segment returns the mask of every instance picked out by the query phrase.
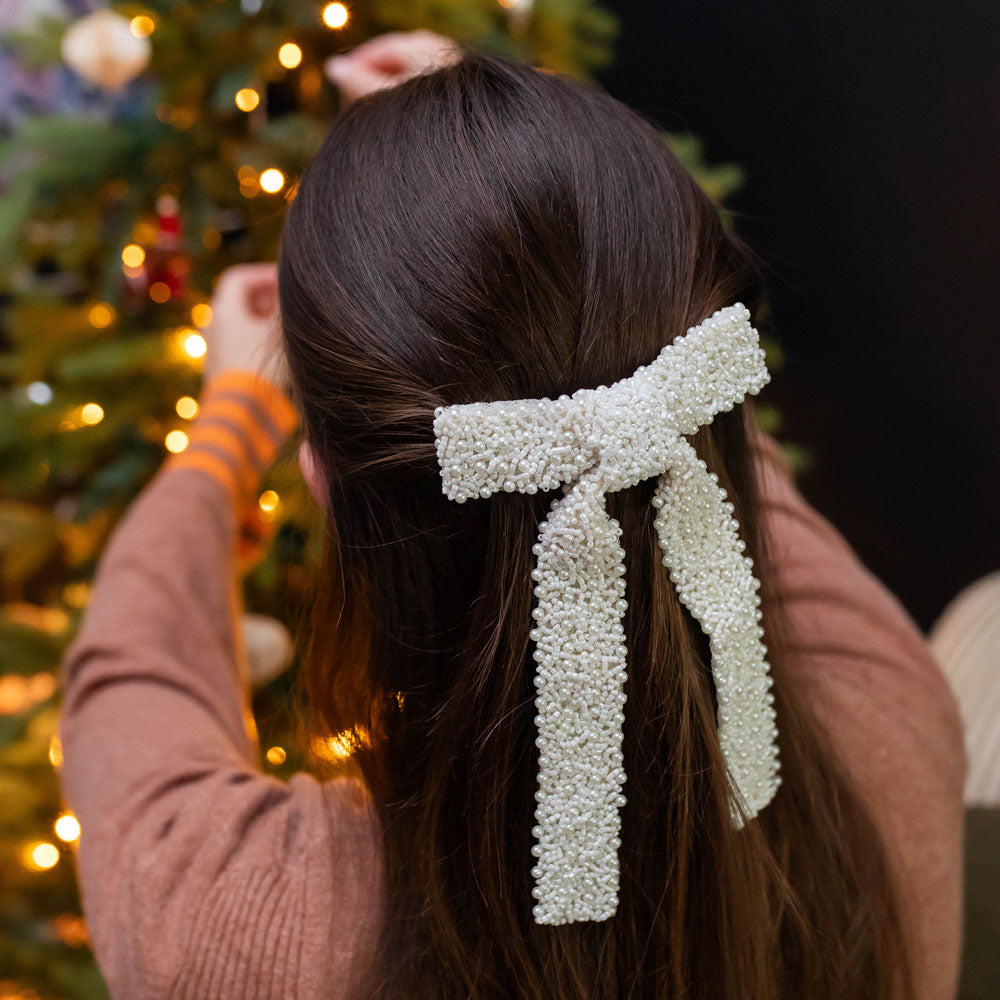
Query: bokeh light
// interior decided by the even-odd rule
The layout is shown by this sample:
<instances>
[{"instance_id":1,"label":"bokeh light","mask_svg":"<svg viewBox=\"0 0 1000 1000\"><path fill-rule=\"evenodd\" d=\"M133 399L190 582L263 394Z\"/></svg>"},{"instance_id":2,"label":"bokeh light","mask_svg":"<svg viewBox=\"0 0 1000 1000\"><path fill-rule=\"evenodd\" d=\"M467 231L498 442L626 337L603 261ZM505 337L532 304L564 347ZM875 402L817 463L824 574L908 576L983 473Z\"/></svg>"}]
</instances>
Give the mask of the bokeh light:
<instances>
[{"instance_id":1,"label":"bokeh light","mask_svg":"<svg viewBox=\"0 0 1000 1000\"><path fill-rule=\"evenodd\" d=\"M282 66L287 69L294 69L301 63L303 55L300 47L291 41L281 46L278 53L278 59Z\"/></svg>"},{"instance_id":2,"label":"bokeh light","mask_svg":"<svg viewBox=\"0 0 1000 1000\"><path fill-rule=\"evenodd\" d=\"M196 359L203 357L206 353L207 349L207 343L202 335L196 332L190 332L184 339L184 349L186 354L190 357Z\"/></svg>"},{"instance_id":3,"label":"bokeh light","mask_svg":"<svg viewBox=\"0 0 1000 1000\"><path fill-rule=\"evenodd\" d=\"M189 441L188 435L184 432L180 430L173 430L166 435L165 442L165 446L169 452L176 454L183 452L188 447Z\"/></svg>"},{"instance_id":4,"label":"bokeh light","mask_svg":"<svg viewBox=\"0 0 1000 1000\"><path fill-rule=\"evenodd\" d=\"M98 329L103 329L108 327L115 320L115 309L106 303L96 303L90 309L88 313L88 318L91 325Z\"/></svg>"},{"instance_id":5,"label":"bokeh light","mask_svg":"<svg viewBox=\"0 0 1000 1000\"><path fill-rule=\"evenodd\" d=\"M84 425L93 426L103 421L104 416L104 410L99 404L91 402L82 406L80 412L80 418Z\"/></svg>"},{"instance_id":6,"label":"bokeh light","mask_svg":"<svg viewBox=\"0 0 1000 1000\"><path fill-rule=\"evenodd\" d=\"M26 866L37 871L51 869L58 863L60 856L59 850L54 844L46 842L40 842L29 846L26 850L24 856L24 862Z\"/></svg>"},{"instance_id":7,"label":"bokeh light","mask_svg":"<svg viewBox=\"0 0 1000 1000\"><path fill-rule=\"evenodd\" d=\"M212 317L212 309L210 305L206 303L198 303L192 307L191 314L191 318L194 325L203 329L211 323Z\"/></svg>"},{"instance_id":8,"label":"bokeh light","mask_svg":"<svg viewBox=\"0 0 1000 1000\"><path fill-rule=\"evenodd\" d=\"M199 410L199 406L196 400L190 396L185 396L178 399L175 405L176 412L182 419L191 420L196 416Z\"/></svg>"},{"instance_id":9,"label":"bokeh light","mask_svg":"<svg viewBox=\"0 0 1000 1000\"><path fill-rule=\"evenodd\" d=\"M283 174L279 169L273 167L265 169L260 175L259 180L260 188L269 193L275 193L281 190L285 182L285 178Z\"/></svg>"},{"instance_id":10,"label":"bokeh light","mask_svg":"<svg viewBox=\"0 0 1000 1000\"><path fill-rule=\"evenodd\" d=\"M343 27L346 23L348 19L348 11L345 5L341 3L329 3L323 9L322 14L322 18L325 25L332 29Z\"/></svg>"},{"instance_id":11,"label":"bokeh light","mask_svg":"<svg viewBox=\"0 0 1000 1000\"><path fill-rule=\"evenodd\" d=\"M259 104L260 100L260 96L258 92L252 88L242 88L236 94L234 100L238 109L244 112L249 112L254 110Z\"/></svg>"},{"instance_id":12,"label":"bokeh light","mask_svg":"<svg viewBox=\"0 0 1000 1000\"><path fill-rule=\"evenodd\" d=\"M58 817L54 825L56 835L63 841L67 843L72 843L77 841L80 837L81 829L79 822L75 816L71 813L64 813Z\"/></svg>"},{"instance_id":13,"label":"bokeh light","mask_svg":"<svg viewBox=\"0 0 1000 1000\"><path fill-rule=\"evenodd\" d=\"M145 252L142 247L136 244L130 244L123 249L121 256L124 266L130 268L140 268L143 264L145 260Z\"/></svg>"},{"instance_id":14,"label":"bokeh light","mask_svg":"<svg viewBox=\"0 0 1000 1000\"><path fill-rule=\"evenodd\" d=\"M130 31L135 37L144 38L152 34L155 29L155 22L153 18L147 15L139 15L132 18L130 22Z\"/></svg>"}]
</instances>

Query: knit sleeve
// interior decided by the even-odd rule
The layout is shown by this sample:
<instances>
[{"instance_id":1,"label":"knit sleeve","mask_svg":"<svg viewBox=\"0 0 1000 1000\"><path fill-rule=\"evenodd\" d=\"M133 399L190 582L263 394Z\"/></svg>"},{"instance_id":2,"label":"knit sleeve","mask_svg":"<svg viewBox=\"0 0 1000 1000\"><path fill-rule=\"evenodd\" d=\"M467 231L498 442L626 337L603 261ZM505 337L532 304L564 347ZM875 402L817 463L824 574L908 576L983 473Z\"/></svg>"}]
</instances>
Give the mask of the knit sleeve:
<instances>
[{"instance_id":1,"label":"knit sleeve","mask_svg":"<svg viewBox=\"0 0 1000 1000\"><path fill-rule=\"evenodd\" d=\"M64 697L59 729L63 748L62 788L82 826L76 869L95 954L114 1000L172 997L261 998L338 996L330 986L344 980L358 941L369 926L377 872L370 807L359 788L346 778L322 783L303 773L286 783L262 773L250 707L245 663L235 624L238 603L233 564L235 526L242 504L254 494L261 471L295 421L291 406L272 386L231 375L208 386L186 452L169 460L119 524L101 560L85 620L63 663Z\"/></svg>"},{"instance_id":2,"label":"knit sleeve","mask_svg":"<svg viewBox=\"0 0 1000 1000\"><path fill-rule=\"evenodd\" d=\"M902 895L902 911L917 994L923 1000L943 1000L956 994L961 942L963 789L966 766L961 724L955 699L922 634L895 596L867 569L833 526L805 501L791 479L777 443L763 435L754 443L760 470L765 516L771 540L776 592L788 621L787 660L799 685L880 830Z\"/></svg>"}]
</instances>

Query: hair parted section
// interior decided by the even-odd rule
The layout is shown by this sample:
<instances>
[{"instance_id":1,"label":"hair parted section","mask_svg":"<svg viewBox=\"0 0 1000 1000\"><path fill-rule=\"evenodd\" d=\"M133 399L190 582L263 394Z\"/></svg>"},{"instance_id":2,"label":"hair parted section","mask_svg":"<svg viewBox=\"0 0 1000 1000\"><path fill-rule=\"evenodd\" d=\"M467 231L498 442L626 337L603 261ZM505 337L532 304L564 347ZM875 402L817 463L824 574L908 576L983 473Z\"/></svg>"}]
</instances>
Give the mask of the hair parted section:
<instances>
[{"instance_id":1,"label":"hair parted section","mask_svg":"<svg viewBox=\"0 0 1000 1000\"><path fill-rule=\"evenodd\" d=\"M781 737L783 785L771 805L739 831L731 820L732 782L719 736L711 643L661 564L664 554L650 522L656 477L606 495L606 511L618 526L628 600L620 619L628 654L621 750L629 795L621 810L619 906L607 921L548 926L534 923L531 858L539 751L535 743L533 547L553 497L502 488L486 502L452 503L443 493L434 434L435 411L456 405L549 398L609 386L651 363L672 339L733 302L742 302L759 325L767 318L759 265L649 122L592 86L474 51L459 62L359 100L338 118L292 202L278 267L285 348L309 441L327 479L329 538L300 678L315 731L364 733L353 756L382 821L388 914L371 961L357 971L357 997L585 1000L599 998L896 998L906 979L895 896L877 833L799 695L782 644L783 615L769 570L767 523L759 503L749 400L691 434L692 453L723 489L758 579Z\"/></svg>"}]
</instances>

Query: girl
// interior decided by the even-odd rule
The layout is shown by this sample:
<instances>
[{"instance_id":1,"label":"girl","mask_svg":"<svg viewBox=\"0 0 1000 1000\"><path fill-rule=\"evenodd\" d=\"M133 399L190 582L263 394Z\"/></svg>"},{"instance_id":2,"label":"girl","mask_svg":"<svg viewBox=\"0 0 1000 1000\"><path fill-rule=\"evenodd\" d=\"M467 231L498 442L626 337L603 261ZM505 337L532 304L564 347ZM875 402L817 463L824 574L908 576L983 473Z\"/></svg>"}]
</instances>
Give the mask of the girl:
<instances>
[{"instance_id":1,"label":"girl","mask_svg":"<svg viewBox=\"0 0 1000 1000\"><path fill-rule=\"evenodd\" d=\"M78 872L95 951L114 997L590 999L594 998L945 998L954 995L959 947L963 749L955 705L913 622L794 487L776 444L756 430L749 401L719 415L690 438L729 496L761 590L784 781L769 805L738 830L730 814L731 781L720 745L710 644L663 568L649 513L655 478L606 496L625 553L627 670L617 912L612 917L549 925L534 920L532 860L539 755L535 741L533 546L556 492L513 492L457 504L443 494L434 417L455 404L557 397L626 379L685 331L737 301L761 318L766 309L758 264L648 123L597 89L476 52L400 83L408 38L390 38L360 72L364 50L336 72L355 102L338 120L303 181L287 221L279 266L280 322L291 392L304 423L301 469L327 517L328 543L301 670L315 733L354 732L360 781L295 775L287 784L262 773L248 710L243 653L233 631L235 517L296 417L276 375L258 376L274 281L267 268L239 268L223 276L215 297L209 375L188 451L172 458L125 518L103 559L86 622L65 663L64 789L83 826Z\"/></svg>"}]
</instances>

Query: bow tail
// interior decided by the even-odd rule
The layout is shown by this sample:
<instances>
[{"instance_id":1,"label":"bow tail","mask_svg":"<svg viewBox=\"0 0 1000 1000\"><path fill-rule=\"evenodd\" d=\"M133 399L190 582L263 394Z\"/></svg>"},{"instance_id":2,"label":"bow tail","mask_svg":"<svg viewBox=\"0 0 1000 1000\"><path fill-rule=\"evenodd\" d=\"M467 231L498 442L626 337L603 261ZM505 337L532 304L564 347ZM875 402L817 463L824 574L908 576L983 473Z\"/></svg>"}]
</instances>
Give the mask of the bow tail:
<instances>
[{"instance_id":1,"label":"bow tail","mask_svg":"<svg viewBox=\"0 0 1000 1000\"><path fill-rule=\"evenodd\" d=\"M622 733L626 652L622 618L625 610L624 553L618 540L622 530L607 514L603 492L587 473L552 505L533 550L537 557L533 639L535 643L538 770L533 854L536 904L533 910L536 923L555 924L610 918L617 910L619 881L620 809L623 805Z\"/></svg>"},{"instance_id":2,"label":"bow tail","mask_svg":"<svg viewBox=\"0 0 1000 1000\"><path fill-rule=\"evenodd\" d=\"M759 584L752 572L752 560L745 555L733 509L717 479L685 439L677 439L668 471L661 476L652 503L658 509L655 524L665 563L682 602L709 637L713 672L717 693L719 738L736 794L731 808L734 825L741 827L771 801L780 783L774 703L761 623Z\"/></svg>"}]
</instances>

